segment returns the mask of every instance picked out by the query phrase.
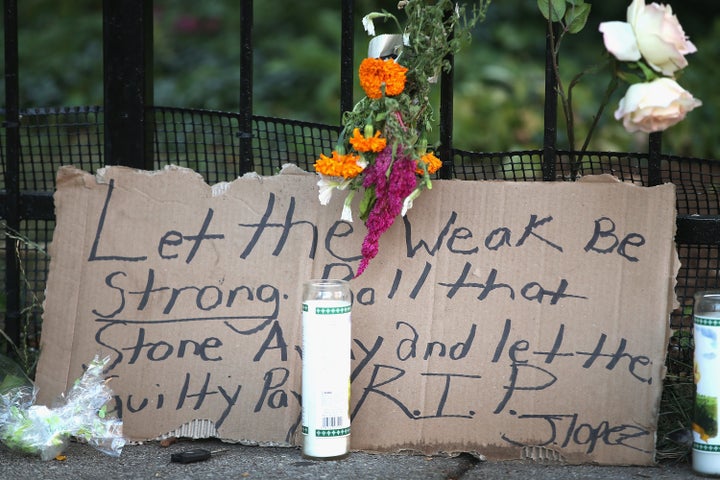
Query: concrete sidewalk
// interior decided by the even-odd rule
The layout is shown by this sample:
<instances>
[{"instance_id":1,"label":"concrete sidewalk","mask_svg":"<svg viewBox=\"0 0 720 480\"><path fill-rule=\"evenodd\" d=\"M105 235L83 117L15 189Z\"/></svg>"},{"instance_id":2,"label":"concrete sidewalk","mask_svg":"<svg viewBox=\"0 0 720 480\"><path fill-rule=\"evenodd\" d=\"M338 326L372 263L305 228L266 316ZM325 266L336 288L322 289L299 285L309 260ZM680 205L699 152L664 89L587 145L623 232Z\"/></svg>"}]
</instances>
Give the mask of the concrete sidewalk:
<instances>
[{"instance_id":1,"label":"concrete sidewalk","mask_svg":"<svg viewBox=\"0 0 720 480\"><path fill-rule=\"evenodd\" d=\"M662 465L655 467L622 467L547 465L525 461L481 462L469 455L454 457L429 457L405 454L375 454L355 452L345 459L338 461L313 461L303 458L299 449L244 446L212 440L183 440L164 448L157 442L125 446L120 457L110 457L86 445L72 443L65 452L67 458L63 460L40 461L39 457L16 454L0 444L0 479L89 479L217 479L265 479L282 480L308 479L399 480L403 479L456 480L503 479L521 478L528 480L573 479L669 479L680 480L701 478L694 474L688 464ZM223 450L214 454L209 460L189 464L171 463L171 455L191 448L204 448L212 451Z\"/></svg>"}]
</instances>

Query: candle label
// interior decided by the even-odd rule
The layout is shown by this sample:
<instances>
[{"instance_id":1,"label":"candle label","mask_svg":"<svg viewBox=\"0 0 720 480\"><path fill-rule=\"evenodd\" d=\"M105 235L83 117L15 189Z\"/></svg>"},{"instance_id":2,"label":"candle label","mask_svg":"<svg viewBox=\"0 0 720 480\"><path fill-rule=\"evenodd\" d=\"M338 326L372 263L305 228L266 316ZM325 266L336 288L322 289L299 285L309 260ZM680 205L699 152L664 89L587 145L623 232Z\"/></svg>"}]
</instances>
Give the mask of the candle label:
<instances>
[{"instance_id":1,"label":"candle label","mask_svg":"<svg viewBox=\"0 0 720 480\"><path fill-rule=\"evenodd\" d=\"M720 453L720 437L718 437L718 398L720 398L720 384L717 380L720 369L720 318L714 318L699 316L694 316L694 340L695 344L694 361L694 379L696 386L696 394L694 414L692 426L694 439L693 449L706 452Z\"/></svg>"},{"instance_id":2,"label":"candle label","mask_svg":"<svg viewBox=\"0 0 720 480\"><path fill-rule=\"evenodd\" d=\"M351 363L350 359L351 341L351 331L350 304L346 302L318 300L303 303L302 327L303 331L302 434L319 438L345 437L350 435L350 420L349 415Z\"/></svg>"}]
</instances>

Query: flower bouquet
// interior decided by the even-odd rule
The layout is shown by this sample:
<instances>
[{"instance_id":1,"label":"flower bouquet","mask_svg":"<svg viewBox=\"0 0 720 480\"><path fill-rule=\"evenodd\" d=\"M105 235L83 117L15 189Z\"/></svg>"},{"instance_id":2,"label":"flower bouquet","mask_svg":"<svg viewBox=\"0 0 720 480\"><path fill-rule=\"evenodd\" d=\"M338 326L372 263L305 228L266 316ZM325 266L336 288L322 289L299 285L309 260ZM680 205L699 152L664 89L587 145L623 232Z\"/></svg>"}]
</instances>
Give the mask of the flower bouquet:
<instances>
[{"instance_id":1,"label":"flower bouquet","mask_svg":"<svg viewBox=\"0 0 720 480\"><path fill-rule=\"evenodd\" d=\"M335 149L330 156L321 155L314 166L320 177L318 182L320 203L327 206L334 190L347 191L341 216L342 220L352 222L352 203L356 192L362 191L358 213L368 229L361 248L362 257L355 276L360 276L378 252L380 236L393 224L398 215L405 215L423 190L432 188L431 177L443 164L428 146L427 134L432 129L433 113L429 98L432 84L436 82L441 70L451 68L447 57L457 52L470 38L470 30L484 17L489 0L480 0L468 14L465 7L450 0L402 0L397 8L405 14L406 22L404 28L395 15L386 11L370 13L363 18L363 27L373 38L370 43L368 57L361 62L359 69L360 84L366 95L348 112L343 115L343 127ZM394 34L375 35L375 22L382 21L394 24L399 31Z\"/></svg>"}]
</instances>

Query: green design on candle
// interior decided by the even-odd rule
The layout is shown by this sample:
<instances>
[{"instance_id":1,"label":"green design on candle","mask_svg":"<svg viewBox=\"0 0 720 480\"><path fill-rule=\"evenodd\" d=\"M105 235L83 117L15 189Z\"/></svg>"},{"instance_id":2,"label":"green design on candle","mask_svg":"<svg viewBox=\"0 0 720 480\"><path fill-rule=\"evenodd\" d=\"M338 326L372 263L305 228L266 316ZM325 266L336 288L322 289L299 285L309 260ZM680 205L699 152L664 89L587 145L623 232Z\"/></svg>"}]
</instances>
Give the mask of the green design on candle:
<instances>
[{"instance_id":1,"label":"green design on candle","mask_svg":"<svg viewBox=\"0 0 720 480\"><path fill-rule=\"evenodd\" d=\"M315 430L316 437L339 437L346 436L350 434L350 426L345 428L327 429L319 429Z\"/></svg>"},{"instance_id":2,"label":"green design on candle","mask_svg":"<svg viewBox=\"0 0 720 480\"><path fill-rule=\"evenodd\" d=\"M698 433L703 441L707 441L712 438L718 436L718 398L697 393L696 396L693 423L693 430Z\"/></svg>"},{"instance_id":3,"label":"green design on candle","mask_svg":"<svg viewBox=\"0 0 720 480\"><path fill-rule=\"evenodd\" d=\"M316 307L315 313L319 315L330 315L350 313L352 307L348 305L349 306L335 307Z\"/></svg>"},{"instance_id":4,"label":"green design on candle","mask_svg":"<svg viewBox=\"0 0 720 480\"><path fill-rule=\"evenodd\" d=\"M720 318L713 318L707 317L695 316L694 318L694 322L699 325L705 326L716 327L720 327Z\"/></svg>"}]
</instances>

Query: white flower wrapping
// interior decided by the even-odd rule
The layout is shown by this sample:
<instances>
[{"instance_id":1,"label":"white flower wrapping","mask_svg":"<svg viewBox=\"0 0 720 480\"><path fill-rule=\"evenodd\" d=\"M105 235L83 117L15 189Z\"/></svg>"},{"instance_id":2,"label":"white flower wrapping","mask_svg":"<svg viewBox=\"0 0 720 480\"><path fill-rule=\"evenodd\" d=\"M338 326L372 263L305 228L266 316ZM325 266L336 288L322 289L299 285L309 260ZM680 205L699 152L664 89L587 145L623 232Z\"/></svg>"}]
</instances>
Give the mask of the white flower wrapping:
<instances>
[{"instance_id":1,"label":"white flower wrapping","mask_svg":"<svg viewBox=\"0 0 720 480\"><path fill-rule=\"evenodd\" d=\"M76 380L66 394L57 404L50 408L43 405L34 405L37 389L35 385L25 385L5 391L0 390L0 441L12 450L28 453L39 454L42 460L51 460L64 451L72 437L82 440L104 453L115 457L119 456L126 442L122 432L122 419L106 417L106 404L113 399L113 393L107 384L103 370L110 360L109 356L101 359L96 355L80 378ZM5 372L0 371L0 379Z\"/></svg>"},{"instance_id":2,"label":"white flower wrapping","mask_svg":"<svg viewBox=\"0 0 720 480\"><path fill-rule=\"evenodd\" d=\"M662 77L650 82L631 85L622 99L614 115L617 120L622 119L624 128L629 132L635 132L640 131L648 133L661 131L683 120L688 112L703 104L671 78Z\"/></svg>"}]
</instances>

